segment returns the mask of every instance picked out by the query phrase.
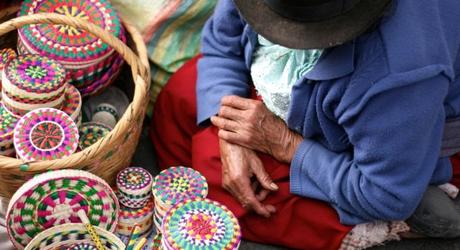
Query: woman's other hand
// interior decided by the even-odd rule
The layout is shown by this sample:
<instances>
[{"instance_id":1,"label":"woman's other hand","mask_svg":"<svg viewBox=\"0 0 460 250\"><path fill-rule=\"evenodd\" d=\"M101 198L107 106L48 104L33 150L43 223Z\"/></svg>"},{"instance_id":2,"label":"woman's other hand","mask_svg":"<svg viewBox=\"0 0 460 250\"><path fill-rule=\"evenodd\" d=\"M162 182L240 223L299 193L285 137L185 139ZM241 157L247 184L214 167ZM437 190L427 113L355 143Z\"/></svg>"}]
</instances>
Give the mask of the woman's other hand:
<instances>
[{"instance_id":1,"label":"woman's other hand","mask_svg":"<svg viewBox=\"0 0 460 250\"><path fill-rule=\"evenodd\" d=\"M268 218L271 214L276 212L276 208L272 205L264 204L260 203L267 195L270 191L274 191L278 190L278 186L273 182L256 154L253 150L234 144L225 141L225 140L219 139L222 164L222 186L234 196L242 205L246 210L253 210L257 213ZM254 187L258 185L259 185L263 188L257 196ZM258 183L251 183L251 176L256 178Z\"/></svg>"},{"instance_id":2,"label":"woman's other hand","mask_svg":"<svg viewBox=\"0 0 460 250\"><path fill-rule=\"evenodd\" d=\"M220 111L218 116L211 117L211 122L220 129L218 134L220 138L232 143L236 144L271 155L276 159L282 162L289 163L291 162L297 148L303 139L302 136L289 129L284 121L269 111L261 101L238 97L239 96L227 96L222 98Z\"/></svg>"}]
</instances>

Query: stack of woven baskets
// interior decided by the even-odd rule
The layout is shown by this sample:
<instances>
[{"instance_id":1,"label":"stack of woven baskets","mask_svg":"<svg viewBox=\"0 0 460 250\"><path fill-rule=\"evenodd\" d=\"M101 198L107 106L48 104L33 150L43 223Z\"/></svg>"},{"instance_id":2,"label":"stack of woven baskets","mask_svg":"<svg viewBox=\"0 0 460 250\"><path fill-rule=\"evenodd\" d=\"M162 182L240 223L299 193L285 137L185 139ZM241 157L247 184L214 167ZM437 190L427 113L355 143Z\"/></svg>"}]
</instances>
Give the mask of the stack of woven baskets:
<instances>
[{"instance_id":1,"label":"stack of woven baskets","mask_svg":"<svg viewBox=\"0 0 460 250\"><path fill-rule=\"evenodd\" d=\"M4 51L0 68L4 67L2 78L2 100L3 104L0 108L0 184L0 197L9 198L25 181L38 173L61 169L85 169L113 184L117 173L122 169L128 166L137 145L144 118L149 87L149 69L145 45L136 29L124 22L124 26L108 0L25 0L22 5L0 10L0 20L8 20L0 25L0 45L12 45L15 40L19 56L15 57L14 51L8 50ZM131 104L111 132L105 132L102 139L76 153L75 140L67 136L75 133L75 129L81 122L82 97L97 94L113 82L122 68L124 61L130 65L135 89ZM67 152L64 156L50 157L52 150ZM18 159L10 156L14 156L12 144L16 143ZM39 152L29 150L29 147L46 149ZM132 44L137 54L127 46L126 42ZM22 129L15 129L17 125L22 125ZM15 133L18 138L13 140Z\"/></svg>"}]
</instances>

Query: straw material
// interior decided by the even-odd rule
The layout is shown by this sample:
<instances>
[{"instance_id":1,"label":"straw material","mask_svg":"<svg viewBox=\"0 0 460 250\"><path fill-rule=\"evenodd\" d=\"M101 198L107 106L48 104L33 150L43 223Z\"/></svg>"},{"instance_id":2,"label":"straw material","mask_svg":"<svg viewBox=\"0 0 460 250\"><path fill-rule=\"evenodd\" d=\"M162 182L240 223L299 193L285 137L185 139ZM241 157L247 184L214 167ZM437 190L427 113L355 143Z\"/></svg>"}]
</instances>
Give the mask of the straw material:
<instances>
[{"instance_id":1,"label":"straw material","mask_svg":"<svg viewBox=\"0 0 460 250\"><path fill-rule=\"evenodd\" d=\"M45 250L64 249L67 247L75 246L75 244L88 244L94 247L90 235L86 231L86 229L84 225L80 223L75 223L73 224L67 224L54 227L46 230L39 234L27 245L26 250ZM110 250L124 250L125 246L120 239L110 232L98 227L93 227L100 238L105 249ZM78 249L89 249L87 248L75 248Z\"/></svg>"},{"instance_id":2,"label":"straw material","mask_svg":"<svg viewBox=\"0 0 460 250\"><path fill-rule=\"evenodd\" d=\"M141 130L149 96L150 76L146 49L141 36L133 26L125 23L125 27L133 42L137 55L126 45L107 31L84 20L52 13L45 13L15 18L0 24L0 36L8 41L17 39L14 31L28 24L43 24L41 23L67 25L90 32L115 49L131 67L131 71L135 85L134 94L132 102L113 130L106 136L91 146L66 158L49 161L28 162L13 158L0 156L0 196L9 198L25 181L36 174L50 170L63 169L83 169L97 175L113 185L118 172L129 165L134 152L136 148ZM0 11L0 20L6 20L14 15L14 11L8 8ZM1 45L11 43L4 41L0 41Z\"/></svg>"}]
</instances>

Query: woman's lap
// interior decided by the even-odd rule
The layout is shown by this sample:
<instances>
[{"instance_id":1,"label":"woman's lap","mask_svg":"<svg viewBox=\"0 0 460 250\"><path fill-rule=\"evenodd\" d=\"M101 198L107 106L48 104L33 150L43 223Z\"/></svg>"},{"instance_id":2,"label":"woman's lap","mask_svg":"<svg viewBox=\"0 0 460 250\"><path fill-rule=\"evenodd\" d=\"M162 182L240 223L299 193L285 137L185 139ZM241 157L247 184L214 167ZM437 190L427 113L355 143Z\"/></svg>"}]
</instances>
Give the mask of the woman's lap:
<instances>
[{"instance_id":1,"label":"woman's lap","mask_svg":"<svg viewBox=\"0 0 460 250\"><path fill-rule=\"evenodd\" d=\"M340 224L336 212L328 205L322 202L293 195L289 191L289 166L278 162L266 155L260 155L265 167L280 188L277 192L270 195L265 202L276 205L277 213L268 220L252 213L246 213L235 199L221 187L221 165L217 133L217 129L213 127L201 129L196 126L196 100L195 93L196 71L197 57L182 67L171 79L165 87L158 98L155 106L151 136L156 148L161 168L177 165L185 165L190 166L201 172L207 179L210 188L208 197L226 205L236 214L240 221L243 231L243 237L249 240L270 244L282 245L293 248L324 249L337 249L340 245L343 238L352 228Z\"/></svg>"}]
</instances>

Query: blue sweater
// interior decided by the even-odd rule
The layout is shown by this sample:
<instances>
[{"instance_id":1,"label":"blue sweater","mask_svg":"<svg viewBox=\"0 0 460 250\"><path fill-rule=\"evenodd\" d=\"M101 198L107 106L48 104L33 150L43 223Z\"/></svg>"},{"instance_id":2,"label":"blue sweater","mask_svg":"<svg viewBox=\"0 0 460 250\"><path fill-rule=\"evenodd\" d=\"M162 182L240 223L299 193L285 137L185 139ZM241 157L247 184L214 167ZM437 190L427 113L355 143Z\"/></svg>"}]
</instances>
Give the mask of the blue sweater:
<instances>
[{"instance_id":1,"label":"blue sweater","mask_svg":"<svg viewBox=\"0 0 460 250\"><path fill-rule=\"evenodd\" d=\"M293 88L287 123L289 128L303 135L304 140L297 150L291 165L291 193L328 202L336 209L342 223L349 225L378 220L404 220L413 213L428 185L446 183L451 179L452 171L449 159L439 155L444 124L446 119L460 116L460 81L456 78L460 71L459 49L460 39L460 2L456 0L397 0L375 29L350 42L328 50L323 54L315 68L298 81ZM228 95L248 97L251 89L250 69L252 54L257 42L257 35L239 14L231 0L221 0L214 14L206 24L202 40L202 58L198 65L197 99L198 103L198 123L203 124L218 111L221 97Z\"/></svg>"}]
</instances>

